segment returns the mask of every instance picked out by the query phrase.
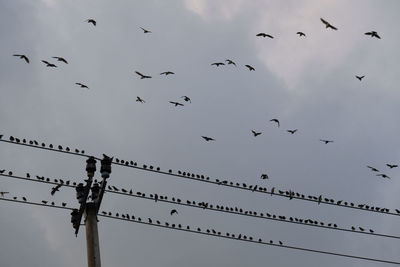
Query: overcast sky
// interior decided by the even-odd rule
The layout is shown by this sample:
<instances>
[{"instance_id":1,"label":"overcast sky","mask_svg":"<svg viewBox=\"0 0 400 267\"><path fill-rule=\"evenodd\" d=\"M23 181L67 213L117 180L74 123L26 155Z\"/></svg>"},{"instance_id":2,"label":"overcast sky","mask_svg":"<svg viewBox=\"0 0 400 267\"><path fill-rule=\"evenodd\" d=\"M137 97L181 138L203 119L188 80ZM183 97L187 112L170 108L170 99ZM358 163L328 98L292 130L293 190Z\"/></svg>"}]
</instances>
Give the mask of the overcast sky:
<instances>
[{"instance_id":1,"label":"overcast sky","mask_svg":"<svg viewBox=\"0 0 400 267\"><path fill-rule=\"evenodd\" d=\"M400 93L398 85L400 54L399 1L335 0L268 1L264 0L153 0L143 1L69 0L0 0L0 134L84 149L88 154L99 156L106 154L168 169L189 171L223 179L291 190L297 192L393 209L398 207L399 170L385 164L400 164L399 135ZM378 266L374 263L240 242L176 231L105 218L98 218L102 266L194 266ZM124 213L235 233L241 233L268 240L281 240L287 245L399 261L398 240L316 228L171 205L106 193L100 210ZM336 223L342 227L361 226L379 233L400 236L398 217L246 192L113 165L110 184L136 191L160 194L294 217L303 217ZM0 201L0 266L87 266L84 227L75 238L68 211ZM85 174L85 158L0 143L0 167L22 176L29 172L34 175L83 181ZM69 207L78 207L74 190L62 187L54 196L49 195L52 186L0 177L0 191L10 192L7 198L24 196L33 201L67 202ZM367 165L374 166L392 179L383 179L370 170ZM232 59L237 64L217 67L210 64ZM326 29L320 18L324 18L339 30ZM363 33L376 30L382 39L372 38ZM12 54L25 54L30 60L29 64ZM149 75L152 79L141 79L134 71ZM52 56L64 57L69 63L57 62ZM261 32L272 35L274 39L255 36ZM57 68L46 67L41 60L56 64ZM97 26L85 22L90 18L97 20ZM170 212L174 207L180 214L171 217ZM79 88L76 82L86 84L90 89ZM201 136L213 137L215 141L206 142ZM268 174L269 180L260 180L261 173ZM168 101L176 101L185 105L176 107ZM299 129L294 135L287 133L288 129ZM183 101L184 94L191 98L191 103ZM173 71L174 75L159 75L165 71ZM255 138L250 130L263 133ZM306 37L298 37L297 31L305 32ZM252 65L256 71L249 71L245 65ZM334 140L325 145L320 139ZM140 26L151 31L145 35ZM279 119L280 127L275 123L270 119ZM360 82L355 75L365 76ZM138 96L146 103L136 102Z\"/></svg>"}]
</instances>

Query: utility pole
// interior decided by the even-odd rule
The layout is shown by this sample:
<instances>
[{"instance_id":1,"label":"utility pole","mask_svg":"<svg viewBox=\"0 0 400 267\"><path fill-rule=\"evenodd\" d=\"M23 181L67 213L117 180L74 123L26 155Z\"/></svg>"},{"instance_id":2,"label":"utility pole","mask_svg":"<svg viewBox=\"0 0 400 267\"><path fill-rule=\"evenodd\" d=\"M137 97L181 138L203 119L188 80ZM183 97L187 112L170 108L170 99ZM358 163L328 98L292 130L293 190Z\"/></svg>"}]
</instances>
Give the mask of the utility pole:
<instances>
[{"instance_id":1,"label":"utility pole","mask_svg":"<svg viewBox=\"0 0 400 267\"><path fill-rule=\"evenodd\" d=\"M88 267L101 267L100 252L99 240L97 222L97 215L106 188L107 180L110 176L111 170L111 164L113 159L103 154L104 158L101 161L101 174L103 179L100 187L96 180L93 186L91 186L93 177L96 170L96 160L91 156L87 161L86 169L88 178L86 186L79 184L76 189L78 202L81 204L80 209L74 209L71 214L72 215L71 220L75 229L75 234L78 234L80 224L83 213L85 212L86 216L85 220ZM92 193L91 196L92 202L87 202L90 189Z\"/></svg>"}]
</instances>

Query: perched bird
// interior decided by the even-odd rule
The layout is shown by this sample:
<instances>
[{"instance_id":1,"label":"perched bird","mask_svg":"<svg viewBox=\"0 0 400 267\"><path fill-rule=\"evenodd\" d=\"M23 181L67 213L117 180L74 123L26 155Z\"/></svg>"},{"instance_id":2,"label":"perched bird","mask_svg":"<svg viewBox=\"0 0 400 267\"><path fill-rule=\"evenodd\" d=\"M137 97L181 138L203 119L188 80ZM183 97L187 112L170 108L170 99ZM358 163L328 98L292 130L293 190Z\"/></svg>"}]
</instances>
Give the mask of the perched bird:
<instances>
[{"instance_id":1,"label":"perched bird","mask_svg":"<svg viewBox=\"0 0 400 267\"><path fill-rule=\"evenodd\" d=\"M148 79L153 77L147 75L143 75L143 74L137 71L134 72L139 75L141 78L142 79L146 79L147 78Z\"/></svg>"},{"instance_id":2,"label":"perched bird","mask_svg":"<svg viewBox=\"0 0 400 267\"><path fill-rule=\"evenodd\" d=\"M81 83L74 83L79 86L81 87L79 88L85 88L89 89L90 88L86 85Z\"/></svg>"},{"instance_id":3,"label":"perched bird","mask_svg":"<svg viewBox=\"0 0 400 267\"><path fill-rule=\"evenodd\" d=\"M42 200L42 201L43 204L47 204L48 202L49 201Z\"/></svg>"},{"instance_id":4,"label":"perched bird","mask_svg":"<svg viewBox=\"0 0 400 267\"><path fill-rule=\"evenodd\" d=\"M322 18L320 18L321 21L324 25L325 23L326 28L330 28L334 30L337 30L337 28L332 25L328 22Z\"/></svg>"},{"instance_id":5,"label":"perched bird","mask_svg":"<svg viewBox=\"0 0 400 267\"><path fill-rule=\"evenodd\" d=\"M184 100L184 101L189 102L191 103L191 99L187 96L182 96L181 98L185 99Z\"/></svg>"},{"instance_id":6,"label":"perched bird","mask_svg":"<svg viewBox=\"0 0 400 267\"><path fill-rule=\"evenodd\" d=\"M160 75L164 75L167 76L172 74L176 74L175 73L170 71L168 71L160 73Z\"/></svg>"},{"instance_id":7,"label":"perched bird","mask_svg":"<svg viewBox=\"0 0 400 267\"><path fill-rule=\"evenodd\" d=\"M9 194L9 192L0 191L0 196L3 197L4 197L5 194Z\"/></svg>"},{"instance_id":8,"label":"perched bird","mask_svg":"<svg viewBox=\"0 0 400 267\"><path fill-rule=\"evenodd\" d=\"M60 61L66 63L64 64L68 64L67 60L62 57L51 57L57 59L57 61Z\"/></svg>"},{"instance_id":9,"label":"perched bird","mask_svg":"<svg viewBox=\"0 0 400 267\"><path fill-rule=\"evenodd\" d=\"M293 130L287 130L287 132L290 132L288 133L293 134L297 132L298 130L299 129L295 129Z\"/></svg>"},{"instance_id":10,"label":"perched bird","mask_svg":"<svg viewBox=\"0 0 400 267\"><path fill-rule=\"evenodd\" d=\"M172 104L176 106L174 107L180 106L184 106L184 105L178 102L170 101L168 102Z\"/></svg>"},{"instance_id":11,"label":"perched bird","mask_svg":"<svg viewBox=\"0 0 400 267\"><path fill-rule=\"evenodd\" d=\"M64 208L67 204L68 203L62 202L62 205Z\"/></svg>"},{"instance_id":12,"label":"perched bird","mask_svg":"<svg viewBox=\"0 0 400 267\"><path fill-rule=\"evenodd\" d=\"M379 170L371 166L367 165L367 169L368 168L375 172L379 172Z\"/></svg>"},{"instance_id":13,"label":"perched bird","mask_svg":"<svg viewBox=\"0 0 400 267\"><path fill-rule=\"evenodd\" d=\"M257 132L253 130L251 130L254 136L254 137L258 137L257 136L262 134L262 132Z\"/></svg>"},{"instance_id":14,"label":"perched bird","mask_svg":"<svg viewBox=\"0 0 400 267\"><path fill-rule=\"evenodd\" d=\"M274 122L277 123L278 129L280 127L280 123L278 119L271 119L270 122Z\"/></svg>"},{"instance_id":15,"label":"perched bird","mask_svg":"<svg viewBox=\"0 0 400 267\"><path fill-rule=\"evenodd\" d=\"M148 30L141 27L139 28L142 29L144 33L150 33L152 32Z\"/></svg>"},{"instance_id":16,"label":"perched bird","mask_svg":"<svg viewBox=\"0 0 400 267\"><path fill-rule=\"evenodd\" d=\"M27 202L25 201L27 201L26 197L22 197L23 201Z\"/></svg>"},{"instance_id":17,"label":"perched bird","mask_svg":"<svg viewBox=\"0 0 400 267\"><path fill-rule=\"evenodd\" d=\"M298 34L301 38L302 36L306 37L305 33L298 31L300 32L295 33Z\"/></svg>"},{"instance_id":18,"label":"perched bird","mask_svg":"<svg viewBox=\"0 0 400 267\"><path fill-rule=\"evenodd\" d=\"M397 166L399 165L386 164L390 169L395 168L399 167Z\"/></svg>"},{"instance_id":19,"label":"perched bird","mask_svg":"<svg viewBox=\"0 0 400 267\"><path fill-rule=\"evenodd\" d=\"M261 37L265 37L263 38L268 37L272 39L274 38L272 35L261 32L262 33L259 33L255 36Z\"/></svg>"},{"instance_id":20,"label":"perched bird","mask_svg":"<svg viewBox=\"0 0 400 267\"><path fill-rule=\"evenodd\" d=\"M210 137L204 136L201 137L207 141L214 141L216 140Z\"/></svg>"},{"instance_id":21,"label":"perched bird","mask_svg":"<svg viewBox=\"0 0 400 267\"><path fill-rule=\"evenodd\" d=\"M218 67L222 65L226 65L224 63L220 62L214 62L216 63L212 63L211 66L216 65L214 66Z\"/></svg>"},{"instance_id":22,"label":"perched bird","mask_svg":"<svg viewBox=\"0 0 400 267\"><path fill-rule=\"evenodd\" d=\"M95 26L96 26L97 22L93 19L87 19L86 22L94 24L92 25Z\"/></svg>"},{"instance_id":23,"label":"perched bird","mask_svg":"<svg viewBox=\"0 0 400 267\"><path fill-rule=\"evenodd\" d=\"M145 103L145 101L138 96L137 97L136 102Z\"/></svg>"},{"instance_id":24,"label":"perched bird","mask_svg":"<svg viewBox=\"0 0 400 267\"><path fill-rule=\"evenodd\" d=\"M171 217L173 214L178 214L177 210L176 209L172 209L170 213Z\"/></svg>"},{"instance_id":25,"label":"perched bird","mask_svg":"<svg viewBox=\"0 0 400 267\"><path fill-rule=\"evenodd\" d=\"M390 177L385 174L378 174L375 176L382 176L380 177L390 179Z\"/></svg>"},{"instance_id":26,"label":"perched bird","mask_svg":"<svg viewBox=\"0 0 400 267\"><path fill-rule=\"evenodd\" d=\"M269 179L268 175L266 174L261 174L261 179Z\"/></svg>"},{"instance_id":27,"label":"perched bird","mask_svg":"<svg viewBox=\"0 0 400 267\"><path fill-rule=\"evenodd\" d=\"M255 71L255 68L250 65L245 65L249 70L250 71Z\"/></svg>"},{"instance_id":28,"label":"perched bird","mask_svg":"<svg viewBox=\"0 0 400 267\"><path fill-rule=\"evenodd\" d=\"M7 170L3 169L1 171L0 169L0 174L2 174Z\"/></svg>"},{"instance_id":29,"label":"perched bird","mask_svg":"<svg viewBox=\"0 0 400 267\"><path fill-rule=\"evenodd\" d=\"M362 80L365 76L366 75L360 76L355 75L355 76L358 80L362 81Z\"/></svg>"},{"instance_id":30,"label":"perched bird","mask_svg":"<svg viewBox=\"0 0 400 267\"><path fill-rule=\"evenodd\" d=\"M335 141L329 140L320 139L320 141L326 144L331 143L333 143Z\"/></svg>"},{"instance_id":31,"label":"perched bird","mask_svg":"<svg viewBox=\"0 0 400 267\"><path fill-rule=\"evenodd\" d=\"M28 57L26 55L20 54L14 54L13 56L20 57L18 58L23 59L27 62L25 63L29 63L30 62Z\"/></svg>"},{"instance_id":32,"label":"perched bird","mask_svg":"<svg viewBox=\"0 0 400 267\"><path fill-rule=\"evenodd\" d=\"M51 195L54 195L58 190L59 192L59 188L61 188L62 184L58 184L57 186L53 187L51 191Z\"/></svg>"},{"instance_id":33,"label":"perched bird","mask_svg":"<svg viewBox=\"0 0 400 267\"><path fill-rule=\"evenodd\" d=\"M56 65L48 62L49 61L41 60L45 65L46 63L46 67L58 67Z\"/></svg>"},{"instance_id":34,"label":"perched bird","mask_svg":"<svg viewBox=\"0 0 400 267\"><path fill-rule=\"evenodd\" d=\"M233 61L229 59L224 60L226 61L228 65L232 65L236 66L236 63Z\"/></svg>"},{"instance_id":35,"label":"perched bird","mask_svg":"<svg viewBox=\"0 0 400 267\"><path fill-rule=\"evenodd\" d=\"M370 32L366 32L365 35L370 35L372 37L376 37L377 39L381 39L381 38L376 31L372 31Z\"/></svg>"}]
</instances>

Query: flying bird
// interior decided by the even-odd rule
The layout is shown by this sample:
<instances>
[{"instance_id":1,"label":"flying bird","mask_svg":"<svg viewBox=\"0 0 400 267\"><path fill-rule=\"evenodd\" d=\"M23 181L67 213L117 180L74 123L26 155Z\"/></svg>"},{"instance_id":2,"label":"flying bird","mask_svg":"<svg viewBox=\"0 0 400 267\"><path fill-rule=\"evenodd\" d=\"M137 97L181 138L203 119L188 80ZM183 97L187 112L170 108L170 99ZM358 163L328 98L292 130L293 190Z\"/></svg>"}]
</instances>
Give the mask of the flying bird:
<instances>
[{"instance_id":1,"label":"flying bird","mask_svg":"<svg viewBox=\"0 0 400 267\"><path fill-rule=\"evenodd\" d=\"M187 96L182 96L181 98L185 99L184 100L184 101L189 102L191 103L191 99Z\"/></svg>"},{"instance_id":2,"label":"flying bird","mask_svg":"<svg viewBox=\"0 0 400 267\"><path fill-rule=\"evenodd\" d=\"M56 185L58 186L53 187L51 191L51 195L54 195L58 190L59 192L59 188L63 185L61 184Z\"/></svg>"},{"instance_id":3,"label":"flying bird","mask_svg":"<svg viewBox=\"0 0 400 267\"><path fill-rule=\"evenodd\" d=\"M320 139L320 141L326 144L330 143L334 143L333 142L332 140L328 140Z\"/></svg>"},{"instance_id":4,"label":"flying bird","mask_svg":"<svg viewBox=\"0 0 400 267\"><path fill-rule=\"evenodd\" d=\"M46 63L46 67L58 67L56 65L48 62L49 61L41 60L45 65Z\"/></svg>"},{"instance_id":5,"label":"flying bird","mask_svg":"<svg viewBox=\"0 0 400 267\"><path fill-rule=\"evenodd\" d=\"M255 68L250 65L245 65L249 70L250 71L255 71Z\"/></svg>"},{"instance_id":6,"label":"flying bird","mask_svg":"<svg viewBox=\"0 0 400 267\"><path fill-rule=\"evenodd\" d=\"M201 137L207 141L214 141L216 140L210 137L204 136Z\"/></svg>"},{"instance_id":7,"label":"flying bird","mask_svg":"<svg viewBox=\"0 0 400 267\"><path fill-rule=\"evenodd\" d=\"M148 30L143 28L144 27L140 27L140 29L142 29L144 33L150 33L152 32Z\"/></svg>"},{"instance_id":8,"label":"flying bird","mask_svg":"<svg viewBox=\"0 0 400 267\"><path fill-rule=\"evenodd\" d=\"M164 75L167 76L172 74L176 74L175 73L170 71L166 71L161 73L160 74L160 75Z\"/></svg>"},{"instance_id":9,"label":"flying bird","mask_svg":"<svg viewBox=\"0 0 400 267\"><path fill-rule=\"evenodd\" d=\"M366 32L365 35L370 35L372 37L376 37L377 39L381 39L381 38L376 31L372 31L370 32Z\"/></svg>"},{"instance_id":10,"label":"flying bird","mask_svg":"<svg viewBox=\"0 0 400 267\"><path fill-rule=\"evenodd\" d=\"M262 132L257 132L253 130L251 130L254 136L254 137L258 137L257 136L262 134Z\"/></svg>"},{"instance_id":11,"label":"flying bird","mask_svg":"<svg viewBox=\"0 0 400 267\"><path fill-rule=\"evenodd\" d=\"M86 22L91 23L95 26L96 26L97 22L93 19L87 19Z\"/></svg>"},{"instance_id":12,"label":"flying bird","mask_svg":"<svg viewBox=\"0 0 400 267\"><path fill-rule=\"evenodd\" d=\"M337 30L337 28L332 25L328 22L322 18L320 18L321 21L324 25L325 23L326 28L330 28L334 30Z\"/></svg>"},{"instance_id":13,"label":"flying bird","mask_svg":"<svg viewBox=\"0 0 400 267\"><path fill-rule=\"evenodd\" d=\"M224 60L226 61L228 65L232 64L232 65L236 66L236 63L233 61L229 59Z\"/></svg>"},{"instance_id":14,"label":"flying bird","mask_svg":"<svg viewBox=\"0 0 400 267\"><path fill-rule=\"evenodd\" d=\"M378 174L375 176L382 176L380 177L390 179L390 177L385 174Z\"/></svg>"},{"instance_id":15,"label":"flying bird","mask_svg":"<svg viewBox=\"0 0 400 267\"><path fill-rule=\"evenodd\" d=\"M12 56L20 57L18 58L23 59L27 62L25 63L29 63L30 62L27 56L22 54L15 54Z\"/></svg>"},{"instance_id":16,"label":"flying bird","mask_svg":"<svg viewBox=\"0 0 400 267\"><path fill-rule=\"evenodd\" d=\"M172 209L170 213L171 217L173 214L178 214L177 210L176 209Z\"/></svg>"},{"instance_id":17,"label":"flying bird","mask_svg":"<svg viewBox=\"0 0 400 267\"><path fill-rule=\"evenodd\" d=\"M226 65L222 62L214 62L216 63L212 63L211 66L216 65L214 66L218 67L222 65Z\"/></svg>"},{"instance_id":18,"label":"flying bird","mask_svg":"<svg viewBox=\"0 0 400 267\"><path fill-rule=\"evenodd\" d=\"M81 87L79 88L85 88L89 89L90 88L86 85L81 83L74 83L79 86Z\"/></svg>"},{"instance_id":19,"label":"flying bird","mask_svg":"<svg viewBox=\"0 0 400 267\"><path fill-rule=\"evenodd\" d=\"M298 130L299 129L296 129L292 130L287 130L287 132L289 132L291 134L295 134Z\"/></svg>"},{"instance_id":20,"label":"flying bird","mask_svg":"<svg viewBox=\"0 0 400 267\"><path fill-rule=\"evenodd\" d=\"M399 167L397 166L399 165L386 164L390 169L395 168Z\"/></svg>"},{"instance_id":21,"label":"flying bird","mask_svg":"<svg viewBox=\"0 0 400 267\"><path fill-rule=\"evenodd\" d=\"M278 119L271 119L270 122L274 122L277 123L277 127L279 128L280 127L280 123Z\"/></svg>"},{"instance_id":22,"label":"flying bird","mask_svg":"<svg viewBox=\"0 0 400 267\"><path fill-rule=\"evenodd\" d=\"M355 75L355 76L358 80L362 81L362 80L365 76L366 75L360 76Z\"/></svg>"},{"instance_id":23,"label":"flying bird","mask_svg":"<svg viewBox=\"0 0 400 267\"><path fill-rule=\"evenodd\" d=\"M261 32L262 33L259 33L255 36L261 37L265 37L263 38L268 37L272 39L274 38L272 35Z\"/></svg>"},{"instance_id":24,"label":"flying bird","mask_svg":"<svg viewBox=\"0 0 400 267\"><path fill-rule=\"evenodd\" d=\"M170 101L168 102L175 105L175 107L180 106L184 106L184 105L178 102Z\"/></svg>"},{"instance_id":25,"label":"flying bird","mask_svg":"<svg viewBox=\"0 0 400 267\"><path fill-rule=\"evenodd\" d=\"M145 101L138 96L137 97L136 102L145 103Z\"/></svg>"},{"instance_id":26,"label":"flying bird","mask_svg":"<svg viewBox=\"0 0 400 267\"><path fill-rule=\"evenodd\" d=\"M298 31L300 32L295 33L299 35L299 37L303 37L302 36L306 37L305 33Z\"/></svg>"},{"instance_id":27,"label":"flying bird","mask_svg":"<svg viewBox=\"0 0 400 267\"><path fill-rule=\"evenodd\" d=\"M367 164L367 168L368 168L375 172L379 172L379 170L371 166L368 166Z\"/></svg>"},{"instance_id":28,"label":"flying bird","mask_svg":"<svg viewBox=\"0 0 400 267\"><path fill-rule=\"evenodd\" d=\"M62 63L68 64L67 60L62 57L51 57L58 60L56 61L64 62Z\"/></svg>"},{"instance_id":29,"label":"flying bird","mask_svg":"<svg viewBox=\"0 0 400 267\"><path fill-rule=\"evenodd\" d=\"M264 179L269 179L268 175L266 174L261 174L261 177L259 178Z\"/></svg>"},{"instance_id":30,"label":"flying bird","mask_svg":"<svg viewBox=\"0 0 400 267\"><path fill-rule=\"evenodd\" d=\"M134 72L139 75L141 78L141 79L152 78L152 77L147 75L143 75L143 74L137 71Z\"/></svg>"}]
</instances>

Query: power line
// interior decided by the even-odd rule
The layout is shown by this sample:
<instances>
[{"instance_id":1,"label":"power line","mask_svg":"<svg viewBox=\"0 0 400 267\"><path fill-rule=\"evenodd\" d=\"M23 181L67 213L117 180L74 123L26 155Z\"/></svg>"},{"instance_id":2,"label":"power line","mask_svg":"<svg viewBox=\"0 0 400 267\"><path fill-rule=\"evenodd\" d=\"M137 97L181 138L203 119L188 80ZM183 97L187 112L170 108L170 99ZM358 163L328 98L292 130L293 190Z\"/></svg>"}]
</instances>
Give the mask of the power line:
<instances>
[{"instance_id":1,"label":"power line","mask_svg":"<svg viewBox=\"0 0 400 267\"><path fill-rule=\"evenodd\" d=\"M279 240L279 244L274 243L274 241L266 242L259 238L259 239L244 235L240 234L233 234L227 233L224 235L220 232L213 229L206 229L206 231L202 231L198 226L196 230L192 230L191 226L186 226L186 228L179 224L177 225L166 222L165 221L163 225L160 221L156 221L148 217L148 222L143 221L140 217L129 216L124 218L117 217L115 216L98 214L98 216L125 221L163 228L165 228L198 234L222 238L232 240L234 240L251 243L262 245L271 246L289 249L302 251L335 256L355 259L389 264L400 265L400 262L360 256L353 255L320 250L306 248L302 247L292 246L284 244ZM15 200L4 198L0 198L0 200L25 204L41 206L61 209L72 210L71 208L64 207L53 205L52 206L39 203L25 201Z\"/></svg>"},{"instance_id":2,"label":"power line","mask_svg":"<svg viewBox=\"0 0 400 267\"><path fill-rule=\"evenodd\" d=\"M322 197L322 195L316 196L308 195L307 197L303 194L289 190L283 190L275 189L274 187L269 190L264 187L256 185L248 185L244 183L236 183L226 180L215 179L214 181L207 177L189 172L185 172L179 171L175 173L170 169L167 171L162 171L159 167L155 168L151 165L144 164L141 168L136 162L125 160L120 160L116 158L111 164L128 167L150 172L167 175L190 180L238 189L258 193L262 193L267 195L276 196L292 199L318 203L319 204L324 204L338 207L354 209L396 216L400 216L400 210L396 210L397 214L388 209L365 204L354 204L354 203L342 200L336 201L330 198ZM58 149L45 147L43 142L41 147L37 141L30 141L22 140L12 137L12 141L0 139L0 142L21 145L34 148L44 149L50 151L63 153L85 157L91 157L86 154L85 155L83 150L75 150L81 152L73 152L67 147L69 151L63 150L62 146ZM94 157L95 159L100 160L100 158Z\"/></svg>"},{"instance_id":3,"label":"power line","mask_svg":"<svg viewBox=\"0 0 400 267\"><path fill-rule=\"evenodd\" d=\"M195 201L191 201L187 200L184 202L177 198L164 196L160 194L149 194L138 192L134 195L132 191L128 192L121 192L113 190L105 190L106 192L116 194L132 197L155 201L156 202L161 202L206 210L225 213L242 216L275 221L279 222L283 222L325 229L349 232L389 238L400 239L400 236L396 236L387 234L380 234L370 230L370 232L362 231L358 231L357 228L351 229L342 228L333 223L328 224L321 221L317 221L313 219L309 219L293 217L288 217L288 219L284 216L266 213L256 212L235 207L235 208L219 205L213 205L206 202L201 202L197 201L197 206ZM0 176L11 178L26 180L33 182L45 183L55 185L62 185L68 187L75 188L75 185L67 185L66 184L43 180L35 180L28 178L12 175L0 174Z\"/></svg>"}]
</instances>

